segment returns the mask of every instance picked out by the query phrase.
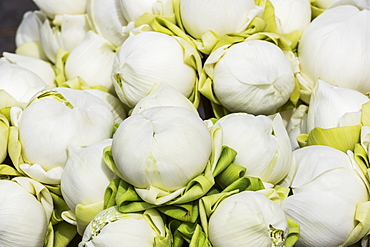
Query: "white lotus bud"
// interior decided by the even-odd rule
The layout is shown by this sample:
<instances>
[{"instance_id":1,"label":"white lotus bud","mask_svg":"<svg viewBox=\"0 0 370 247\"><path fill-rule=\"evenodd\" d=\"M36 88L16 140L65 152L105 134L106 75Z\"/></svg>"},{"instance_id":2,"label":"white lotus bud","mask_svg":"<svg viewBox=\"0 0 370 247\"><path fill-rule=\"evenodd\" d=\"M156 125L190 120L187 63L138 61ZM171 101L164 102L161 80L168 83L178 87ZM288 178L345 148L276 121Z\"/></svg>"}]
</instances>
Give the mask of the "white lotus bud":
<instances>
[{"instance_id":1,"label":"white lotus bud","mask_svg":"<svg viewBox=\"0 0 370 247\"><path fill-rule=\"evenodd\" d=\"M27 247L34 247L43 246L47 230L47 227L49 220L42 205L36 198L20 185L14 181L0 180L0 241L2 246L8 247L12 246Z\"/></svg>"},{"instance_id":2,"label":"white lotus bud","mask_svg":"<svg viewBox=\"0 0 370 247\"><path fill-rule=\"evenodd\" d=\"M95 31L104 38L110 42L117 47L121 46L126 37L123 32L123 26L127 26L127 22L123 16L123 12L120 4L120 0L89 0L87 6L87 13L91 21Z\"/></svg>"},{"instance_id":3,"label":"white lotus bud","mask_svg":"<svg viewBox=\"0 0 370 247\"><path fill-rule=\"evenodd\" d=\"M124 180L138 188L147 188L151 186L170 192L181 188L187 185L189 181L203 172L210 156L212 143L210 134L206 126L200 117L183 107L161 106L146 109L139 114L132 115L122 122L113 137L112 150L113 159Z\"/></svg>"},{"instance_id":4,"label":"white lotus bud","mask_svg":"<svg viewBox=\"0 0 370 247\"><path fill-rule=\"evenodd\" d=\"M313 145L293 151L293 167L292 171L287 178L287 184L291 187L293 194L281 202L281 205L286 214L300 225L300 237L295 246L351 246L349 245L343 245L357 224L355 219L357 204L369 201L369 196L367 188L364 182L353 165L349 156L345 153L336 149L327 146ZM360 235L356 242L362 238ZM360 227L355 231L361 231Z\"/></svg>"},{"instance_id":5,"label":"white lotus bud","mask_svg":"<svg viewBox=\"0 0 370 247\"><path fill-rule=\"evenodd\" d=\"M325 129L346 126L357 125L361 123L361 113L362 105L369 101L369 98L360 92L350 89L332 85L321 80L319 80L316 84L311 96L307 119L307 133L316 127L327 128Z\"/></svg>"},{"instance_id":6,"label":"white lotus bud","mask_svg":"<svg viewBox=\"0 0 370 247\"><path fill-rule=\"evenodd\" d=\"M247 242L249 246L259 246L263 247L278 246L284 246L288 233L288 224L286 216L284 212L278 204L272 201L262 194L254 191L244 191L230 196L222 201L211 215L209 222L209 238L214 247L229 247L244 246Z\"/></svg>"},{"instance_id":7,"label":"white lotus bud","mask_svg":"<svg viewBox=\"0 0 370 247\"><path fill-rule=\"evenodd\" d=\"M165 237L166 233L165 226L163 220L157 211L153 209L148 210L143 213L130 213L124 214L119 212L116 207L111 207L98 214L85 230L82 240L79 244L79 247L87 247L91 246L102 247L113 247L130 246L151 247L155 245L154 242L156 237Z\"/></svg>"},{"instance_id":8,"label":"white lotus bud","mask_svg":"<svg viewBox=\"0 0 370 247\"><path fill-rule=\"evenodd\" d=\"M73 50L78 44L80 44L86 35L90 28L89 24L85 15L63 15L56 15L51 23L48 19L44 22L40 31L40 35L41 43L46 54L49 60L55 63L56 61L56 55L59 49L65 50L69 52Z\"/></svg>"},{"instance_id":9,"label":"white lotus bud","mask_svg":"<svg viewBox=\"0 0 370 247\"><path fill-rule=\"evenodd\" d=\"M105 165L103 158L103 151L105 147L111 145L112 139L107 139L83 148L68 148L68 158L61 179L61 191L64 199L70 209L76 213L76 208L78 204L85 205L95 204L97 205L89 210L89 215L87 215L85 211L84 219L88 217L92 220L96 214L103 210L104 193L111 180L115 177L114 173ZM77 220L77 229L81 235L88 224L81 225Z\"/></svg>"},{"instance_id":10,"label":"white lotus bud","mask_svg":"<svg viewBox=\"0 0 370 247\"><path fill-rule=\"evenodd\" d=\"M366 94L370 92L370 71L366 69L370 64L370 52L368 39L370 32L370 27L367 23L370 16L370 10L361 10L352 5L343 5L328 9L321 14L310 23L305 30L301 38L298 48L298 56L300 63L300 68L301 72L297 76L303 90L310 92L314 87L318 79L323 80L331 84L356 90L362 93Z\"/></svg>"},{"instance_id":11,"label":"white lotus bud","mask_svg":"<svg viewBox=\"0 0 370 247\"><path fill-rule=\"evenodd\" d=\"M279 47L267 41L254 40L239 43L231 46L226 50L226 46L218 48L217 50L210 54L205 63L204 68L207 74L213 81L213 87L215 95L221 104L231 112L245 112L257 115L262 114L270 114L275 113L278 108L286 103L294 89L295 85L294 73L290 62Z\"/></svg>"},{"instance_id":12,"label":"white lotus bud","mask_svg":"<svg viewBox=\"0 0 370 247\"><path fill-rule=\"evenodd\" d=\"M160 32L146 31L130 37L123 43L117 54L114 62L112 76L115 89L118 96L125 104L132 108L151 90L154 84L159 84L163 82L169 84L186 96L189 97L193 90L197 77L197 70L184 62L184 49L180 42L181 38L171 36ZM193 49L196 54L195 48L189 45L188 49Z\"/></svg>"},{"instance_id":13,"label":"white lotus bud","mask_svg":"<svg viewBox=\"0 0 370 247\"><path fill-rule=\"evenodd\" d=\"M271 0L272 5L273 3L274 9L275 17L277 21L278 28L281 33L288 33L292 32L296 30L303 31L308 25L311 21L311 6L309 0Z\"/></svg>"},{"instance_id":14,"label":"white lotus bud","mask_svg":"<svg viewBox=\"0 0 370 247\"><path fill-rule=\"evenodd\" d=\"M5 91L17 101L26 103L37 93L47 87L45 83L38 75L31 71L19 65L10 62L5 58L0 58L0 89Z\"/></svg>"},{"instance_id":15,"label":"white lotus bud","mask_svg":"<svg viewBox=\"0 0 370 247\"><path fill-rule=\"evenodd\" d=\"M40 39L40 30L43 22L45 21L46 17L41 11L28 11L25 12L19 25L17 29L15 37L15 41L17 49L16 48L16 53L19 54L44 60L47 60L47 58L42 47Z\"/></svg>"},{"instance_id":16,"label":"white lotus bud","mask_svg":"<svg viewBox=\"0 0 370 247\"><path fill-rule=\"evenodd\" d=\"M218 1L210 0L205 1L189 0L180 0L180 14L182 23L186 31L195 38L201 38L204 33L211 31L215 33L219 37L229 33L238 33L244 31L252 20L257 16L262 16L263 8L259 6L257 6L253 0L234 0L231 5L229 0L216 0Z\"/></svg>"},{"instance_id":17,"label":"white lotus bud","mask_svg":"<svg viewBox=\"0 0 370 247\"><path fill-rule=\"evenodd\" d=\"M276 184L282 180L289 172L291 165L292 150L289 137L283 123L281 116L277 114L273 116L255 116L244 113L233 113L223 117L218 121L223 131L223 144L232 148L237 152L237 154L233 163L242 166L246 168L246 176L258 177L264 182Z\"/></svg>"},{"instance_id":18,"label":"white lotus bud","mask_svg":"<svg viewBox=\"0 0 370 247\"><path fill-rule=\"evenodd\" d=\"M87 0L62 0L64 1L56 0L33 0L40 10L46 14L49 18L53 19L56 15L65 14L76 15L80 14L84 14L86 9Z\"/></svg>"},{"instance_id":19,"label":"white lotus bud","mask_svg":"<svg viewBox=\"0 0 370 247\"><path fill-rule=\"evenodd\" d=\"M155 84L149 94L140 100L133 109L131 114L138 114L147 109L152 107L161 106L177 106L184 107L198 115L199 115L197 110L191 102L185 96L168 84L164 83L159 84L161 85Z\"/></svg>"},{"instance_id":20,"label":"white lotus bud","mask_svg":"<svg viewBox=\"0 0 370 247\"><path fill-rule=\"evenodd\" d=\"M82 41L70 54L65 65L65 71L67 79L72 79L78 76L82 78L89 86L103 86L108 89L112 93L114 93L114 87L111 78L112 68L115 56L115 47L109 42L99 35L91 31L90 30Z\"/></svg>"},{"instance_id":21,"label":"white lotus bud","mask_svg":"<svg viewBox=\"0 0 370 247\"><path fill-rule=\"evenodd\" d=\"M55 80L55 73L53 68L50 63L47 62L43 60L26 56L11 53L5 52L4 51L3 55L7 60L14 64L16 64L31 71L40 77L45 83L46 84L51 87L55 87L54 78Z\"/></svg>"},{"instance_id":22,"label":"white lotus bud","mask_svg":"<svg viewBox=\"0 0 370 247\"><path fill-rule=\"evenodd\" d=\"M21 169L31 177L43 182L52 183L59 183L60 177L67 160L67 146L78 148L82 146L87 146L111 137L113 131L114 117L103 101L89 93L84 91L67 88L55 88L55 89L44 92L33 100L24 110L19 120L19 140L21 144L23 158L31 164L20 164Z\"/></svg>"}]
</instances>

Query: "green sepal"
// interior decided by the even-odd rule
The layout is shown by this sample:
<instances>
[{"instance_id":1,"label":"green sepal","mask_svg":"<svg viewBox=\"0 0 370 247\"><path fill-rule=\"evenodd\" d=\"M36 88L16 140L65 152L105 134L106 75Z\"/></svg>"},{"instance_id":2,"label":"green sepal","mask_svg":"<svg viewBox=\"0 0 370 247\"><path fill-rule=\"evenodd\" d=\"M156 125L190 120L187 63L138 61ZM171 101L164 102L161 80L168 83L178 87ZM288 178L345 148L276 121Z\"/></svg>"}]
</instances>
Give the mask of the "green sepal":
<instances>
[{"instance_id":1,"label":"green sepal","mask_svg":"<svg viewBox=\"0 0 370 247\"><path fill-rule=\"evenodd\" d=\"M163 199L162 196L158 197L162 191L154 187L151 187L143 189L135 189L134 186L124 181L113 180L108 187L106 191L105 202L105 208L114 205L118 205L120 210L124 210L124 212L138 212L153 207L153 204L160 205L177 205L187 203L195 200L201 197L207 193L215 183L214 178L214 174L218 174L227 168L231 163L235 157L236 153L235 151L228 147L223 147L220 157L212 157L217 158L217 162L214 168L211 167L212 165L211 161L208 162L204 172L193 179L183 188L171 193L163 191L166 195L168 199ZM123 178L122 174L119 171L114 162L110 145L104 149L103 158L108 167L119 177ZM146 193L149 194L151 198L155 198L156 202L150 203L144 202L142 198ZM138 193L142 193L139 197ZM218 148L214 147L212 148L216 149Z\"/></svg>"},{"instance_id":2,"label":"green sepal","mask_svg":"<svg viewBox=\"0 0 370 247\"><path fill-rule=\"evenodd\" d=\"M361 170L367 180L370 181L370 168L367 151L364 148L360 143L358 143L355 145L354 152L354 157L353 155L355 161Z\"/></svg>"},{"instance_id":3,"label":"green sepal","mask_svg":"<svg viewBox=\"0 0 370 247\"><path fill-rule=\"evenodd\" d=\"M173 239L172 234L168 228L166 226L166 235L164 236L158 236L154 237L154 242L153 246L156 247L171 247L173 242L172 239Z\"/></svg>"},{"instance_id":4,"label":"green sepal","mask_svg":"<svg viewBox=\"0 0 370 247\"><path fill-rule=\"evenodd\" d=\"M68 246L68 245L76 235L77 234L77 230L76 226L71 225L64 221L63 221L59 223L55 225L54 225L50 223L48 226L47 234L45 240L44 246L47 247L64 247Z\"/></svg>"},{"instance_id":5,"label":"green sepal","mask_svg":"<svg viewBox=\"0 0 370 247\"><path fill-rule=\"evenodd\" d=\"M289 230L287 238L285 242L285 247L293 247L295 243L296 243L299 238L300 234L300 227L298 223L297 223L293 220L288 217L287 218L289 229Z\"/></svg>"},{"instance_id":6,"label":"green sepal","mask_svg":"<svg viewBox=\"0 0 370 247\"><path fill-rule=\"evenodd\" d=\"M357 242L370 232L370 201L365 201L367 202L358 203L356 207L355 218L355 226L349 235L346 240L341 246L349 246L356 243Z\"/></svg>"},{"instance_id":7,"label":"green sepal","mask_svg":"<svg viewBox=\"0 0 370 247\"><path fill-rule=\"evenodd\" d=\"M14 177L23 176L22 174L18 172L15 168L9 165L5 164L1 164L0 167L0 179L3 180L9 180L13 178Z\"/></svg>"},{"instance_id":8,"label":"green sepal","mask_svg":"<svg viewBox=\"0 0 370 247\"><path fill-rule=\"evenodd\" d=\"M361 124L365 126L370 126L370 101L368 101L368 102L362 105L361 114Z\"/></svg>"},{"instance_id":9,"label":"green sepal","mask_svg":"<svg viewBox=\"0 0 370 247\"><path fill-rule=\"evenodd\" d=\"M235 164L231 164L216 177L216 181L220 187L225 188L230 185L235 181L243 177L246 171L246 168Z\"/></svg>"},{"instance_id":10,"label":"green sepal","mask_svg":"<svg viewBox=\"0 0 370 247\"><path fill-rule=\"evenodd\" d=\"M144 210L156 207L156 205L148 203L143 201L135 191L134 186L124 181L123 179L118 178L112 180L108 186L105 192L104 201L104 207L105 209L113 206L117 206L119 211L123 213L128 213L144 211Z\"/></svg>"},{"instance_id":11,"label":"green sepal","mask_svg":"<svg viewBox=\"0 0 370 247\"><path fill-rule=\"evenodd\" d=\"M21 144L19 140L19 135L18 128L15 126L10 126L9 129L8 149L8 153L11 160L16 170L21 174L25 176L24 172L20 169L19 165L22 164L26 163L23 158L21 154Z\"/></svg>"},{"instance_id":12,"label":"green sepal","mask_svg":"<svg viewBox=\"0 0 370 247\"><path fill-rule=\"evenodd\" d=\"M156 208L158 211L174 219L184 222L189 222L194 223L197 219L199 215L198 208L198 204L197 200L178 205L172 205L160 206Z\"/></svg>"},{"instance_id":13,"label":"green sepal","mask_svg":"<svg viewBox=\"0 0 370 247\"><path fill-rule=\"evenodd\" d=\"M325 129L317 127L311 130L309 134L301 134L297 139L301 147L313 145L323 145L332 147L345 152L349 150L353 151L356 144L360 142L361 125L354 126L348 126Z\"/></svg>"},{"instance_id":14,"label":"green sepal","mask_svg":"<svg viewBox=\"0 0 370 247\"><path fill-rule=\"evenodd\" d=\"M318 7L317 5L317 1L315 0L310 0L311 10L311 21L317 17L325 11L325 9L323 8Z\"/></svg>"},{"instance_id":15,"label":"green sepal","mask_svg":"<svg viewBox=\"0 0 370 247\"><path fill-rule=\"evenodd\" d=\"M53 200L54 206L54 207L51 218L51 223L54 225L59 224L59 223L64 221L61 215L62 215L63 212L66 211L70 210L68 206L62 197L52 192L50 192L50 194Z\"/></svg>"},{"instance_id":16,"label":"green sepal","mask_svg":"<svg viewBox=\"0 0 370 247\"><path fill-rule=\"evenodd\" d=\"M170 230L173 232L174 238L173 247L179 247L184 246L185 242L187 242L189 246L190 247L200 247L198 246L210 247L212 246L207 236L200 225L196 223L182 222L176 221L174 220L169 223Z\"/></svg>"},{"instance_id":17,"label":"green sepal","mask_svg":"<svg viewBox=\"0 0 370 247\"><path fill-rule=\"evenodd\" d=\"M96 215L104 209L104 201L100 201L94 203L85 205L81 204L78 204L75 209L75 214L77 225L77 232L82 236L85 230L89 223L93 220Z\"/></svg>"}]
</instances>

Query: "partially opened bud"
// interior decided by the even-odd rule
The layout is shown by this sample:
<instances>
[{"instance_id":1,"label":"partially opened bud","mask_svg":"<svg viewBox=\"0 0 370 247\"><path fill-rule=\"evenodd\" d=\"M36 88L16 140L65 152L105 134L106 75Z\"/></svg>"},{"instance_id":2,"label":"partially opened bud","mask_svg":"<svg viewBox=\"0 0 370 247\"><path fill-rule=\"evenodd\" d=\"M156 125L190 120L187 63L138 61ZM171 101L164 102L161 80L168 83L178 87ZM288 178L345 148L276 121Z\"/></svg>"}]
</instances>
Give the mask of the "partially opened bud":
<instances>
[{"instance_id":1,"label":"partially opened bud","mask_svg":"<svg viewBox=\"0 0 370 247\"><path fill-rule=\"evenodd\" d=\"M293 168L286 180L286 185L291 187L292 195L282 201L281 205L286 214L300 225L300 237L297 242L297 246L350 246L361 239L369 230L369 226L365 224L358 218L358 214L369 215L370 208L362 203L367 203L369 199L367 187L358 172L357 164L353 164L349 156L345 153L336 149L327 146L313 145L293 151Z\"/></svg>"},{"instance_id":2,"label":"partially opened bud","mask_svg":"<svg viewBox=\"0 0 370 247\"><path fill-rule=\"evenodd\" d=\"M361 123L361 113L362 105L369 101L369 98L360 92L350 89L332 85L321 80L319 80L316 85L312 93L308 110L307 123L307 128L308 134L314 127L331 128L346 126L357 125Z\"/></svg>"},{"instance_id":3,"label":"partially opened bud","mask_svg":"<svg viewBox=\"0 0 370 247\"><path fill-rule=\"evenodd\" d=\"M22 154L24 159L31 164L20 164L21 168L31 177L35 178L43 182L48 179L47 172L56 169L57 173L48 183L59 183L60 177L67 160L67 147L69 146L77 148L83 146L90 145L111 137L113 131L114 117L112 113L106 106L103 101L87 92L68 88L57 88L52 90L46 91L39 95L26 107L21 116L19 122L19 139L22 146Z\"/></svg>"},{"instance_id":4,"label":"partially opened bud","mask_svg":"<svg viewBox=\"0 0 370 247\"><path fill-rule=\"evenodd\" d=\"M234 163L246 168L246 176L258 177L264 182L276 184L282 180L289 172L291 165L291 156L292 154L290 141L282 120L281 116L278 114L274 116L255 116L243 113L234 113L225 116L218 121L223 131L223 144L236 150L237 154Z\"/></svg>"},{"instance_id":5,"label":"partially opened bud","mask_svg":"<svg viewBox=\"0 0 370 247\"><path fill-rule=\"evenodd\" d=\"M41 43L46 54L49 60L55 63L56 61L56 56L59 49L65 50L69 52L73 50L78 44L80 44L86 35L90 28L88 21L85 15L68 15L58 15L51 21L45 20L40 31L40 35Z\"/></svg>"}]
</instances>

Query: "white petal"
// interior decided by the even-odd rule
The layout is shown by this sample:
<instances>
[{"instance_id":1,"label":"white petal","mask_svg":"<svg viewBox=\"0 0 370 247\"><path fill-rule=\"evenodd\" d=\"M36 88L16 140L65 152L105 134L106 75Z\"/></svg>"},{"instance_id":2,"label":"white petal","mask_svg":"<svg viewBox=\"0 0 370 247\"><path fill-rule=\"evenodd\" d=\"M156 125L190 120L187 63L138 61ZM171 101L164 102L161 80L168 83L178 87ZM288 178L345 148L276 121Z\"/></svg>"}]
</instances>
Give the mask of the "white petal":
<instances>
[{"instance_id":1,"label":"white petal","mask_svg":"<svg viewBox=\"0 0 370 247\"><path fill-rule=\"evenodd\" d=\"M92 0L88 1L87 12L97 33L118 47L122 44L125 39L123 32L122 27L127 25L127 23L123 16L123 12L120 4L120 0Z\"/></svg>"},{"instance_id":2,"label":"white petal","mask_svg":"<svg viewBox=\"0 0 370 247\"><path fill-rule=\"evenodd\" d=\"M29 57L11 53L5 52L4 51L3 56L6 58L11 62L21 66L31 71L39 76L48 86L55 87L54 81L55 77L55 73L51 64L40 59Z\"/></svg>"}]
</instances>

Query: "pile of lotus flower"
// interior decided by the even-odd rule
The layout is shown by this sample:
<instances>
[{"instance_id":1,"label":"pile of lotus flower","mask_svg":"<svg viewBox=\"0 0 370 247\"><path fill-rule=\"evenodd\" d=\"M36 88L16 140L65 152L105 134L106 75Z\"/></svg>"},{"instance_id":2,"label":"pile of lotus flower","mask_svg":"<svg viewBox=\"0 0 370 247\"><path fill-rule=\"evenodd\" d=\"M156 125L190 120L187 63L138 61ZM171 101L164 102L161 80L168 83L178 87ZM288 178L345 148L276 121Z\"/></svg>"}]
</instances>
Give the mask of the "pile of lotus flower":
<instances>
[{"instance_id":1,"label":"pile of lotus flower","mask_svg":"<svg viewBox=\"0 0 370 247\"><path fill-rule=\"evenodd\" d=\"M0 65L0 245L5 247L120 246L228 247L233 246L314 246L370 246L369 156L370 126L370 2L365 0L69 0L34 0L39 9L25 13L16 33L16 51L1 54Z\"/></svg>"}]
</instances>

